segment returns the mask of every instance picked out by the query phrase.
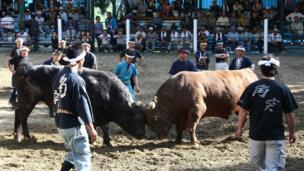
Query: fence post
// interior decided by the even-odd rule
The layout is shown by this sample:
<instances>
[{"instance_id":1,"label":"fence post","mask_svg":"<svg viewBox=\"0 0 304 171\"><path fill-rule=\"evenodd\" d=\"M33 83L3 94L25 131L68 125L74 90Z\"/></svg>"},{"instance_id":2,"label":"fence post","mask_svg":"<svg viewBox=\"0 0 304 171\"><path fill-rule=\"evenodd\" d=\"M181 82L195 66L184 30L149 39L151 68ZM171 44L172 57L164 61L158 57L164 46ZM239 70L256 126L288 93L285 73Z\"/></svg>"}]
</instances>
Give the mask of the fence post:
<instances>
[{"instance_id":1,"label":"fence post","mask_svg":"<svg viewBox=\"0 0 304 171\"><path fill-rule=\"evenodd\" d=\"M58 33L58 42L62 40L62 24L61 19L57 19L57 23Z\"/></svg>"},{"instance_id":2,"label":"fence post","mask_svg":"<svg viewBox=\"0 0 304 171\"><path fill-rule=\"evenodd\" d=\"M197 19L194 19L193 24L193 48L194 54L197 50Z\"/></svg>"},{"instance_id":3,"label":"fence post","mask_svg":"<svg viewBox=\"0 0 304 171\"><path fill-rule=\"evenodd\" d=\"M130 39L130 19L126 19L126 48L128 48L128 42Z\"/></svg>"},{"instance_id":4,"label":"fence post","mask_svg":"<svg viewBox=\"0 0 304 171\"><path fill-rule=\"evenodd\" d=\"M267 54L268 52L268 19L264 19L264 54Z\"/></svg>"}]
</instances>

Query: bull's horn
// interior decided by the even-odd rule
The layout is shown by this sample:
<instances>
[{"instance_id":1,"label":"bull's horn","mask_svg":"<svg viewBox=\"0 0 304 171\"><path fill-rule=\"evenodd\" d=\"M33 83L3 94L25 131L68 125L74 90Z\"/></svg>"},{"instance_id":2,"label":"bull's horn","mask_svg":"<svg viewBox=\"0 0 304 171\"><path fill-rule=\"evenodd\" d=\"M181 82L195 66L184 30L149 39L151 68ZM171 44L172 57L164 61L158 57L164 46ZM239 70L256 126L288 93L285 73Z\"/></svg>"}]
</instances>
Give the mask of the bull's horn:
<instances>
[{"instance_id":1,"label":"bull's horn","mask_svg":"<svg viewBox=\"0 0 304 171\"><path fill-rule=\"evenodd\" d=\"M156 107L156 103L153 101L151 101L151 103L150 101L146 107L146 109L154 109Z\"/></svg>"},{"instance_id":2,"label":"bull's horn","mask_svg":"<svg viewBox=\"0 0 304 171\"><path fill-rule=\"evenodd\" d=\"M140 101L138 101L134 104L136 104L136 106L142 106L144 104Z\"/></svg>"},{"instance_id":3,"label":"bull's horn","mask_svg":"<svg viewBox=\"0 0 304 171\"><path fill-rule=\"evenodd\" d=\"M158 101L158 97L156 95L153 100L156 104Z\"/></svg>"}]
</instances>

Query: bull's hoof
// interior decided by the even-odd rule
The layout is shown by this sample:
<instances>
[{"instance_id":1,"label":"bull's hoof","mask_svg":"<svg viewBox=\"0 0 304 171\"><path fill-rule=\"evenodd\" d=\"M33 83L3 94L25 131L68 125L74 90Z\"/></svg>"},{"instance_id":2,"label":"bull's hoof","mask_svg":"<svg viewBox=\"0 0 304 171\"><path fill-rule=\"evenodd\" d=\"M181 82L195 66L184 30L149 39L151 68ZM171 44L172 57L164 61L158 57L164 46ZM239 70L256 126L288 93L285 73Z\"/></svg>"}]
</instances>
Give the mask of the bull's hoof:
<instances>
[{"instance_id":1,"label":"bull's hoof","mask_svg":"<svg viewBox=\"0 0 304 171\"><path fill-rule=\"evenodd\" d=\"M110 143L104 143L103 146L107 148L113 148L112 144Z\"/></svg>"}]
</instances>

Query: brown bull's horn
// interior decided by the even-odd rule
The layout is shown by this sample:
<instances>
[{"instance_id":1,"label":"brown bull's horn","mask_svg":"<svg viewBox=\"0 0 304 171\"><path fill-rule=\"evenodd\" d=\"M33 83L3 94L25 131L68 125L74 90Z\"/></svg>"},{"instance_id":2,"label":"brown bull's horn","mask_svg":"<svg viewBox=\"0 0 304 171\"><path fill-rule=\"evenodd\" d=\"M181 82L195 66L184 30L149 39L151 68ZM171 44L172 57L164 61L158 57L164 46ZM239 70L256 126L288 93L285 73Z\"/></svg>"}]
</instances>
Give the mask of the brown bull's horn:
<instances>
[{"instance_id":1,"label":"brown bull's horn","mask_svg":"<svg viewBox=\"0 0 304 171\"><path fill-rule=\"evenodd\" d=\"M150 101L146 107L146 109L154 109L156 107L156 103L153 101L151 101L151 103Z\"/></svg>"}]
</instances>

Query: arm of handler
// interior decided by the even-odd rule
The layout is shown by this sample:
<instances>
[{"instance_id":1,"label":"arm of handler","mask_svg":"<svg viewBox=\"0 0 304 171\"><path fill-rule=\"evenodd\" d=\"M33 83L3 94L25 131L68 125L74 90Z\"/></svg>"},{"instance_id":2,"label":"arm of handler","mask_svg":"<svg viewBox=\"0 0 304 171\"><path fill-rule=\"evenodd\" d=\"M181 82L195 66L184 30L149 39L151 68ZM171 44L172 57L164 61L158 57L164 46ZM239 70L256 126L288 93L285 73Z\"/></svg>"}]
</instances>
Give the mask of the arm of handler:
<instances>
[{"instance_id":1,"label":"arm of handler","mask_svg":"<svg viewBox=\"0 0 304 171\"><path fill-rule=\"evenodd\" d=\"M235 133L236 139L239 140L241 139L244 129L243 129L245 124L247 120L247 116L249 112L243 108L241 106L240 109L238 116L238 124L237 129Z\"/></svg>"},{"instance_id":2,"label":"arm of handler","mask_svg":"<svg viewBox=\"0 0 304 171\"><path fill-rule=\"evenodd\" d=\"M135 87L137 94L140 90L140 89L138 85L138 80L137 75L136 75L132 77Z\"/></svg>"},{"instance_id":3,"label":"arm of handler","mask_svg":"<svg viewBox=\"0 0 304 171\"><path fill-rule=\"evenodd\" d=\"M289 139L288 139L291 144L295 142L296 141L296 137L294 127L294 115L291 111L290 113L286 113L286 119L288 127L289 135Z\"/></svg>"}]
</instances>

